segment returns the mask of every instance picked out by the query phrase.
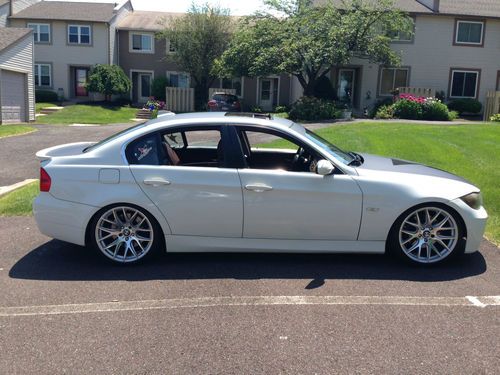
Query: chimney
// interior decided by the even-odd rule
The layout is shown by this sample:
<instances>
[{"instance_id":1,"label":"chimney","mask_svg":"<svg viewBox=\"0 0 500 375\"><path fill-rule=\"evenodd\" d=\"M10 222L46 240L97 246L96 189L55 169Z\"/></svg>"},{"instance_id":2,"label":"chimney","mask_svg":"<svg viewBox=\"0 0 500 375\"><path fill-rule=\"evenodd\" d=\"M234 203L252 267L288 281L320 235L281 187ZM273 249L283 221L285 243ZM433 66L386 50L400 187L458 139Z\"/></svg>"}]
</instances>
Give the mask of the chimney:
<instances>
[{"instance_id":1,"label":"chimney","mask_svg":"<svg viewBox=\"0 0 500 375\"><path fill-rule=\"evenodd\" d=\"M438 13L439 12L440 4L440 0L416 0L420 3L428 8L434 12Z\"/></svg>"}]
</instances>

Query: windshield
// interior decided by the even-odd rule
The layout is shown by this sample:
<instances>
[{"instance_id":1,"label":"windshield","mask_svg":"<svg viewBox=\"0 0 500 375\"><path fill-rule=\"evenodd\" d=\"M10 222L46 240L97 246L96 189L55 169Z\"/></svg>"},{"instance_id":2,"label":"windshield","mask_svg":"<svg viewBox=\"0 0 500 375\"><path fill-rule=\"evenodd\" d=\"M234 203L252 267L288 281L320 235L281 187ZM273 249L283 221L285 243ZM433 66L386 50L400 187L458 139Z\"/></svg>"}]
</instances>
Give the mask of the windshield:
<instances>
[{"instance_id":1,"label":"windshield","mask_svg":"<svg viewBox=\"0 0 500 375\"><path fill-rule=\"evenodd\" d=\"M100 141L88 147L83 150L84 153L87 152L91 151L109 142L123 135L133 131L146 125L144 124L139 124L132 127L128 128Z\"/></svg>"},{"instance_id":2,"label":"windshield","mask_svg":"<svg viewBox=\"0 0 500 375\"><path fill-rule=\"evenodd\" d=\"M347 165L351 163L355 158L351 155L349 153L345 152L339 148L323 138L315 133L311 131L306 129L305 133L306 137L324 150L331 154L338 160L342 162Z\"/></svg>"}]
</instances>

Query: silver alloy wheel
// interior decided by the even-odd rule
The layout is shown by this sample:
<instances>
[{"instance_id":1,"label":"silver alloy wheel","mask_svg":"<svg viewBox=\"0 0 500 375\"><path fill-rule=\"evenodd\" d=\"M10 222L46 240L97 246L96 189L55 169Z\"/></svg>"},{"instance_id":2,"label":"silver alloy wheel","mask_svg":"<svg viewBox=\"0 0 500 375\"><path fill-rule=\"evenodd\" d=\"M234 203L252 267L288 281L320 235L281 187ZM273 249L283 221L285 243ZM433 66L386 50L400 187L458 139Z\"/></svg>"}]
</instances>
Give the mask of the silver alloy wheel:
<instances>
[{"instance_id":1,"label":"silver alloy wheel","mask_svg":"<svg viewBox=\"0 0 500 375\"><path fill-rule=\"evenodd\" d=\"M452 215L443 209L435 207L424 207L414 211L403 220L399 232L399 241L401 248L404 252L411 260L422 263L435 263L442 260L451 254L457 245L459 233L458 226Z\"/></svg>"},{"instance_id":2,"label":"silver alloy wheel","mask_svg":"<svg viewBox=\"0 0 500 375\"><path fill-rule=\"evenodd\" d=\"M153 227L150 221L144 213L134 208L126 206L119 206L111 209L102 214L97 222L95 230L95 236L96 242L101 252L109 258L115 261L123 263L135 262L145 256L149 251L153 245L154 235Z\"/></svg>"}]
</instances>

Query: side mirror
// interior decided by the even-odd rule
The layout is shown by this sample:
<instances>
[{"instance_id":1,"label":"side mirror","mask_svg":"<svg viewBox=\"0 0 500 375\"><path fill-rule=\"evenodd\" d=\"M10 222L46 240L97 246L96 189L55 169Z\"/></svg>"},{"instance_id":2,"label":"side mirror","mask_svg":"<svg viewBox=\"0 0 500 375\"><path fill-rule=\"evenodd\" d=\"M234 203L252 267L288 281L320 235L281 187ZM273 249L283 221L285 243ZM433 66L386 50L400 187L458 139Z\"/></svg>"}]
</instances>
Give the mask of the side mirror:
<instances>
[{"instance_id":1,"label":"side mirror","mask_svg":"<svg viewBox=\"0 0 500 375\"><path fill-rule=\"evenodd\" d=\"M318 160L316 171L317 174L323 176L330 175L335 171L335 167L334 166L330 161L324 159L319 161Z\"/></svg>"}]
</instances>

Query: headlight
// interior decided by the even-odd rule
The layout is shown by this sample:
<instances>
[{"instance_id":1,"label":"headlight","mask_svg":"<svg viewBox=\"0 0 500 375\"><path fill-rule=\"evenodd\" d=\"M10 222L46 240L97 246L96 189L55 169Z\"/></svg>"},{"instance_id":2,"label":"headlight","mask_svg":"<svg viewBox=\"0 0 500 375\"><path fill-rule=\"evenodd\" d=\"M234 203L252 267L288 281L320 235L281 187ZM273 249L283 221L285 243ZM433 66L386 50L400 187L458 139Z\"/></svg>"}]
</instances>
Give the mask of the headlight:
<instances>
[{"instance_id":1,"label":"headlight","mask_svg":"<svg viewBox=\"0 0 500 375\"><path fill-rule=\"evenodd\" d=\"M464 202L470 207L474 209L479 209L483 204L482 196L480 192L474 192L460 198L463 202Z\"/></svg>"}]
</instances>

